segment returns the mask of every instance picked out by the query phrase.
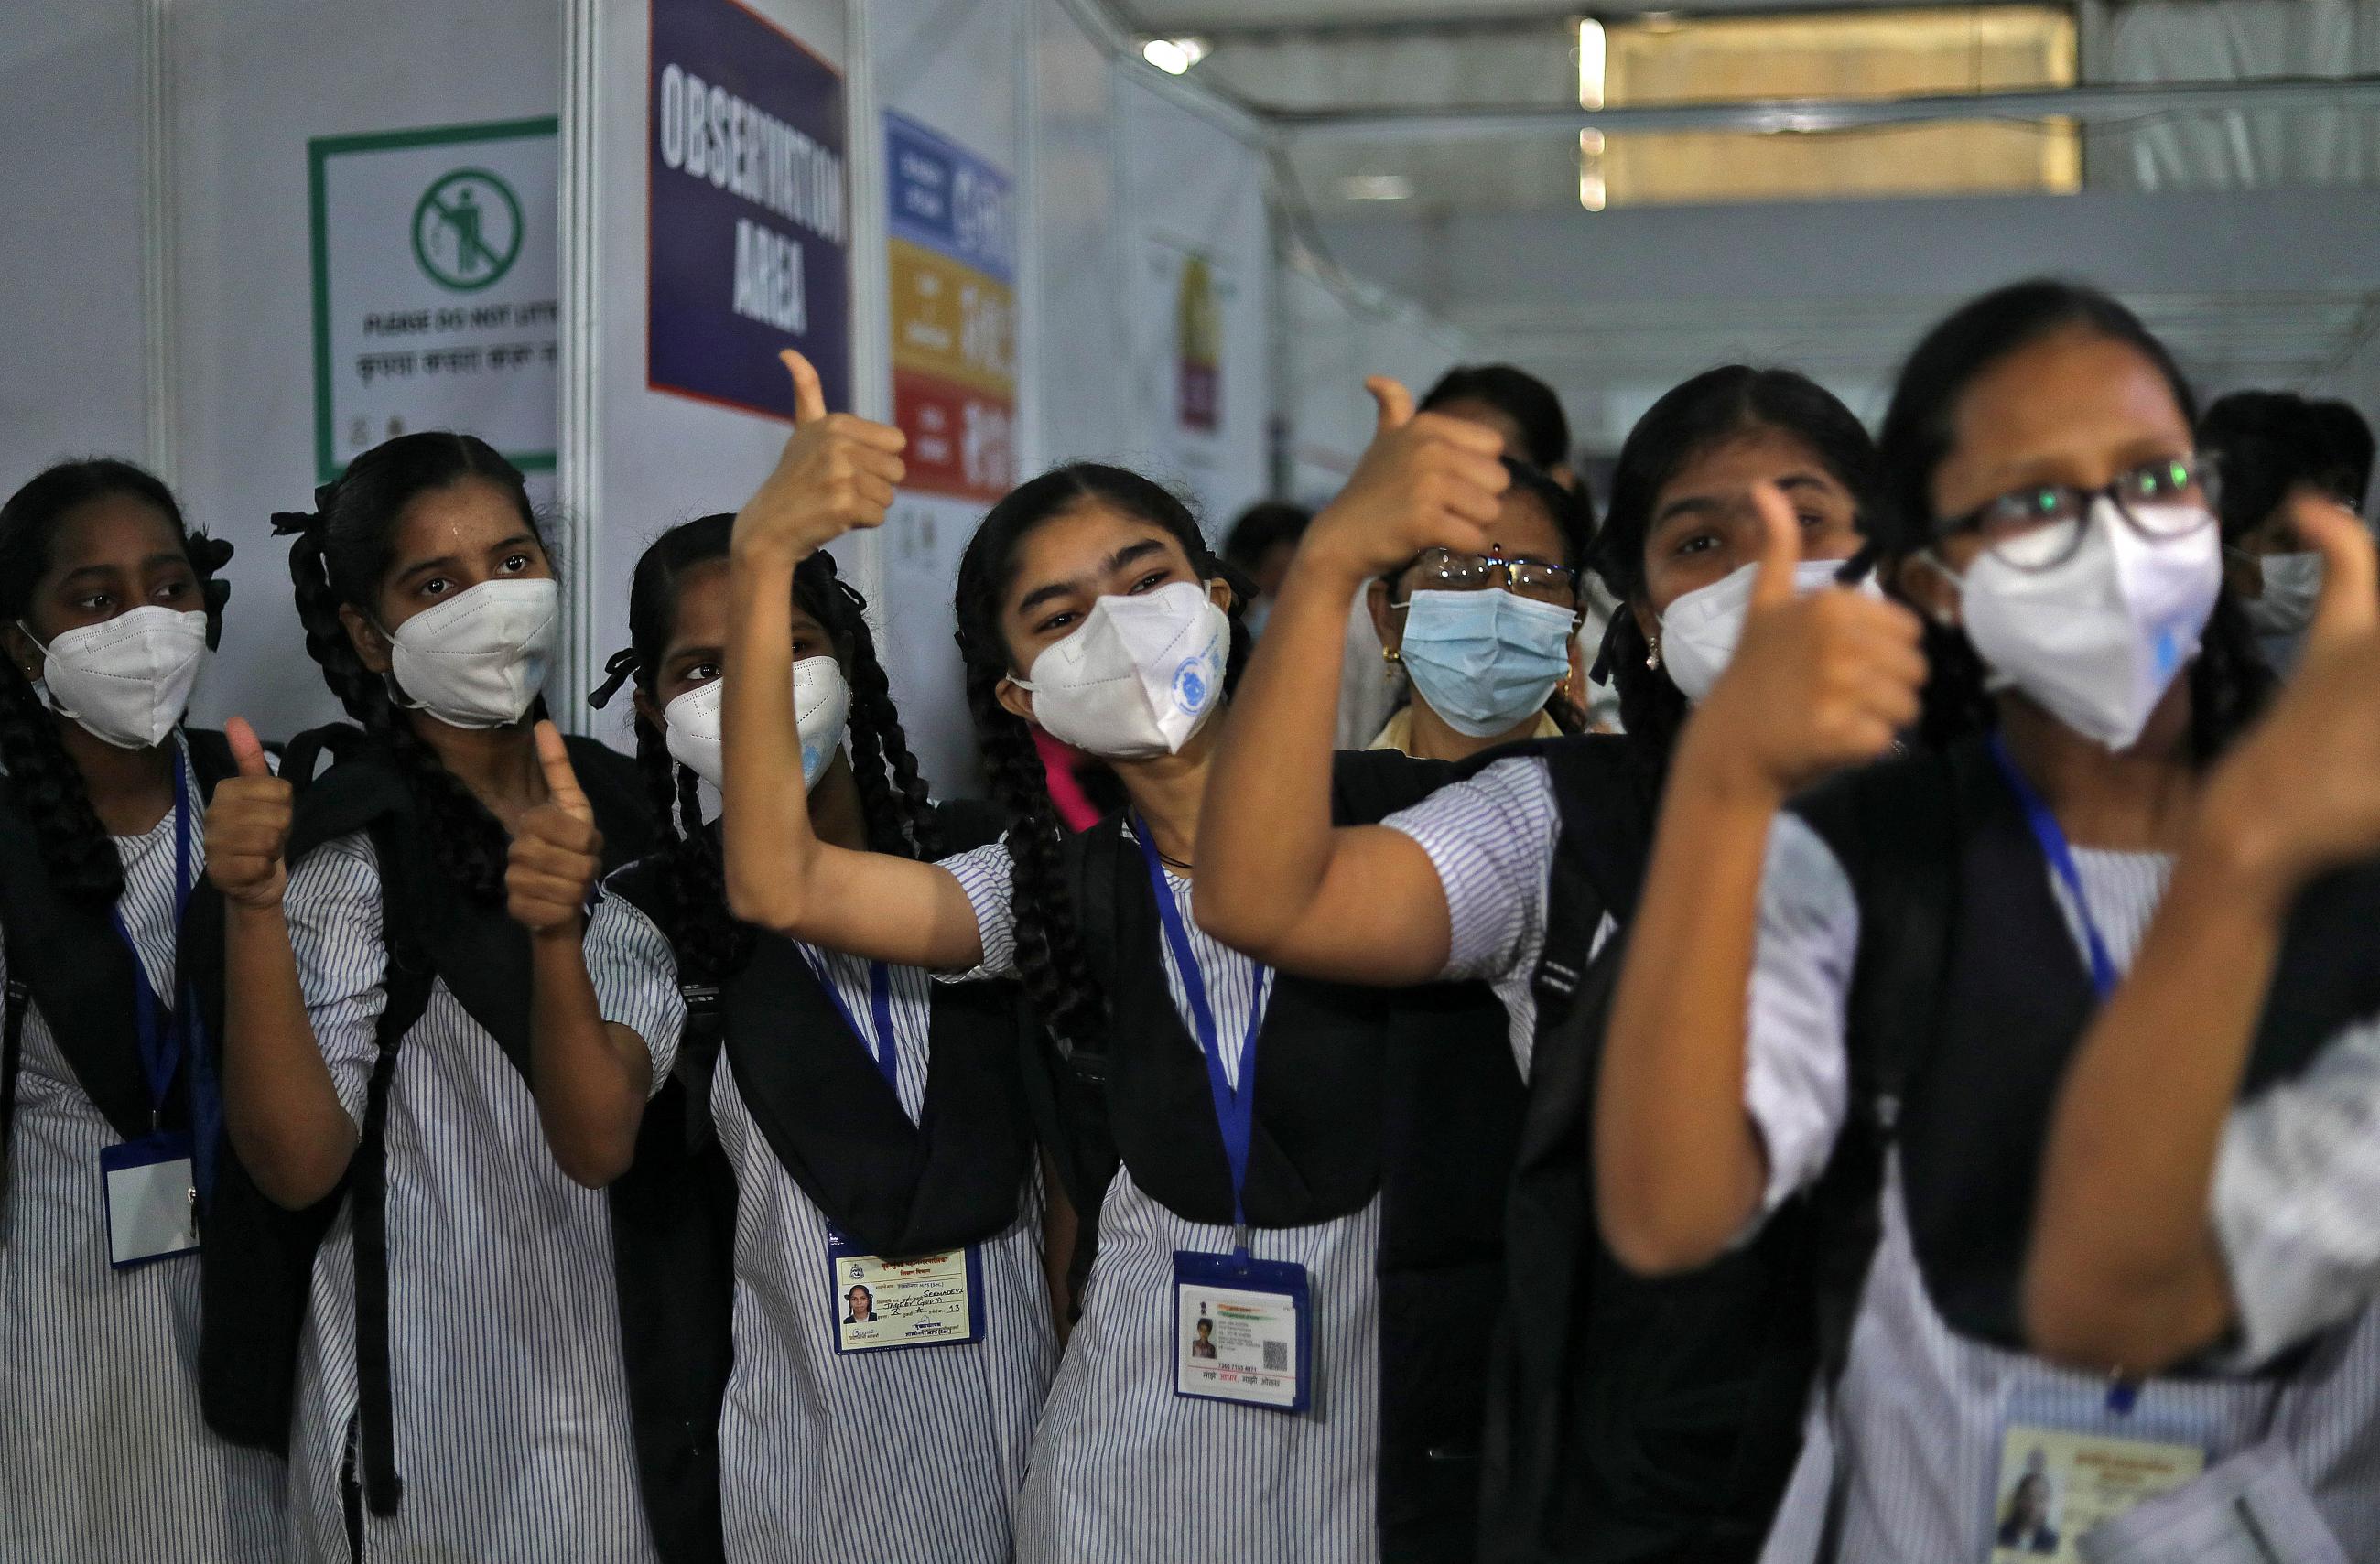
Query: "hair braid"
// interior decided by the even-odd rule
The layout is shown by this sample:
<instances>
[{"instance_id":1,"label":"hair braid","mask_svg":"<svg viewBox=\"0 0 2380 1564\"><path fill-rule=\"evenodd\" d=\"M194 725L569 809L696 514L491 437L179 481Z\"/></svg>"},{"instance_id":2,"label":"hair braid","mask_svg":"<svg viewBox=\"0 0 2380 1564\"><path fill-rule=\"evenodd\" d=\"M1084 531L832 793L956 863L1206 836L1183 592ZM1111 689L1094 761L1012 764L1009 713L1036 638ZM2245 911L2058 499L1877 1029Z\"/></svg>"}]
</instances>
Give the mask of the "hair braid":
<instances>
[{"instance_id":1,"label":"hair braid","mask_svg":"<svg viewBox=\"0 0 2380 1564\"><path fill-rule=\"evenodd\" d=\"M81 773L58 735L55 720L14 662L0 657L0 762L10 798L30 820L52 883L67 900L97 911L112 906L122 896L123 861L93 806Z\"/></svg>"},{"instance_id":2,"label":"hair braid","mask_svg":"<svg viewBox=\"0 0 2380 1564\"><path fill-rule=\"evenodd\" d=\"M1062 866L1063 830L1049 794L1046 773L1026 725L999 705L992 682L969 678L968 699L979 735L992 796L1008 818L1004 843L1012 868L1011 903L1019 976L1046 1028L1063 1049L1099 1048L1107 1024L1108 1002L1082 948L1077 916Z\"/></svg>"},{"instance_id":3,"label":"hair braid","mask_svg":"<svg viewBox=\"0 0 2380 1564\"><path fill-rule=\"evenodd\" d=\"M733 976L749 959L753 940L751 929L727 914L723 866L718 840L703 824L693 774L678 765L667 750L665 735L652 725L640 721L634 724L637 746L636 760L656 819L674 822L676 828L663 855L662 873L667 902L666 916L684 981L715 987Z\"/></svg>"}]
</instances>

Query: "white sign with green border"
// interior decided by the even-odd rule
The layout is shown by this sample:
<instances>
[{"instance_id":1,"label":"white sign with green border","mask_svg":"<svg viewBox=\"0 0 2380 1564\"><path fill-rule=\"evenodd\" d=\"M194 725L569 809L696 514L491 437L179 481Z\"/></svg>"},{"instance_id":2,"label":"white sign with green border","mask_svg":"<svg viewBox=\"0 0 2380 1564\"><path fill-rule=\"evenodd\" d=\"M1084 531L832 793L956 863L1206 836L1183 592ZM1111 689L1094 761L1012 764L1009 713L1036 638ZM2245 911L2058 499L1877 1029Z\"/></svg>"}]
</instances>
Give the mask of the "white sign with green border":
<instances>
[{"instance_id":1,"label":"white sign with green border","mask_svg":"<svg viewBox=\"0 0 2380 1564\"><path fill-rule=\"evenodd\" d=\"M480 435L527 472L552 470L558 426L557 121L550 117L317 139L309 141L317 481L330 481L359 453L400 433L451 428Z\"/></svg>"}]
</instances>

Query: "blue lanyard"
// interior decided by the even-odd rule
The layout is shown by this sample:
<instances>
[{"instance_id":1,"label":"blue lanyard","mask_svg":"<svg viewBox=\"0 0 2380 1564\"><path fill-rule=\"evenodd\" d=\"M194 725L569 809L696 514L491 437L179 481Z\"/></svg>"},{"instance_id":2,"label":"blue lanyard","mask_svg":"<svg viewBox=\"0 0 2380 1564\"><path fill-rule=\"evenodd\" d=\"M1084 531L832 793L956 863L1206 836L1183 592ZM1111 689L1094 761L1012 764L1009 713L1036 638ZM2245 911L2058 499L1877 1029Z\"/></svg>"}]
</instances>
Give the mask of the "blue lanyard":
<instances>
[{"instance_id":1,"label":"blue lanyard","mask_svg":"<svg viewBox=\"0 0 2380 1564\"><path fill-rule=\"evenodd\" d=\"M152 1106L152 1122L161 1118L166 1096L181 1061L188 1025L196 1021L190 1006L184 1005L179 1013L164 1005L149 980L140 952L122 916L121 903L110 910L111 922L130 956L133 969L136 1027ZM175 864L173 921L177 958L179 933L197 876L191 861L191 813L187 770L177 752L174 763Z\"/></svg>"},{"instance_id":2,"label":"blue lanyard","mask_svg":"<svg viewBox=\"0 0 2380 1564\"><path fill-rule=\"evenodd\" d=\"M2103 1003L2119 985L2119 976L2105 941L2091 913L2067 837L2049 807L2010 758L2000 736L1995 734L1989 741L1989 751L2021 806L2032 832L2053 869L2071 898L2083 933L2094 988Z\"/></svg>"},{"instance_id":3,"label":"blue lanyard","mask_svg":"<svg viewBox=\"0 0 2380 1564\"><path fill-rule=\"evenodd\" d=\"M1265 1009L1262 1000L1265 968L1257 968L1247 1028L1239 1060L1239 1087L1232 1088L1223 1065L1218 1025L1204 984L1201 967L1153 845L1153 835L1146 822L1135 819L1135 833L1149 877L1163 932L1184 984L1208 1075L1211 1097L1232 1178L1235 1240L1239 1255L1247 1255L1246 1227L1243 1199L1252 1144L1257 1040Z\"/></svg>"},{"instance_id":4,"label":"blue lanyard","mask_svg":"<svg viewBox=\"0 0 2380 1564\"><path fill-rule=\"evenodd\" d=\"M867 1046L883 1079L898 1092L898 1046L891 1002L892 996L889 966L880 961L868 963L869 1007L873 1028L864 1027L844 1000L840 988L820 957L805 945L800 948L834 1007L851 1031Z\"/></svg>"}]
</instances>

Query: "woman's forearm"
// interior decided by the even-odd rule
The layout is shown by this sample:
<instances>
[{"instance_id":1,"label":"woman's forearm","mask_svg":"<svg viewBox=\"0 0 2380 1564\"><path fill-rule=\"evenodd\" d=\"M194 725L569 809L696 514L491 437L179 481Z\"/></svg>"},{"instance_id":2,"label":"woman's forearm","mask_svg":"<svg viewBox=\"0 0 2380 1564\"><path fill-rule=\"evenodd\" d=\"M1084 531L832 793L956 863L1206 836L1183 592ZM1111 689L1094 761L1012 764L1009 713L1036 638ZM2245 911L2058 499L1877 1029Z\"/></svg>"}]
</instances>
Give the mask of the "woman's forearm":
<instances>
[{"instance_id":1,"label":"woman's forearm","mask_svg":"<svg viewBox=\"0 0 2380 1564\"><path fill-rule=\"evenodd\" d=\"M551 932L532 938L532 1085L542 1125L558 1165L574 1182L601 1189L625 1172L631 1164L651 1080L650 1051L635 1032L602 1020L585 962L582 942L577 932Z\"/></svg>"},{"instance_id":2,"label":"woman's forearm","mask_svg":"<svg viewBox=\"0 0 2380 1564\"><path fill-rule=\"evenodd\" d=\"M1696 760L1690 736L1673 771L1607 1031L1594 1123L1598 1214L1607 1242L1625 1264L1649 1274L1692 1268L1718 1255L1758 1211L1767 1162L1744 1104L1748 1001L1767 840L1780 801L1766 785Z\"/></svg>"},{"instance_id":3,"label":"woman's forearm","mask_svg":"<svg viewBox=\"0 0 2380 1564\"><path fill-rule=\"evenodd\" d=\"M2028 1328L2040 1352L2094 1368L2152 1372L2214 1341L2232 1317L2229 1284L2211 1221L2210 1194L2216 1161L2278 954L2284 899L2230 862L2228 845L2211 840L2183 854L2129 975L2095 1017L2061 1087L2045 1159L2024 1296Z\"/></svg>"},{"instance_id":4,"label":"woman's forearm","mask_svg":"<svg viewBox=\"0 0 2380 1564\"><path fill-rule=\"evenodd\" d=\"M248 1173L269 1198L290 1209L310 1206L331 1193L344 1175L358 1141L357 1128L341 1104L309 1018L285 916L279 904L254 907L225 902L225 1021L222 1069L225 1127Z\"/></svg>"}]
</instances>

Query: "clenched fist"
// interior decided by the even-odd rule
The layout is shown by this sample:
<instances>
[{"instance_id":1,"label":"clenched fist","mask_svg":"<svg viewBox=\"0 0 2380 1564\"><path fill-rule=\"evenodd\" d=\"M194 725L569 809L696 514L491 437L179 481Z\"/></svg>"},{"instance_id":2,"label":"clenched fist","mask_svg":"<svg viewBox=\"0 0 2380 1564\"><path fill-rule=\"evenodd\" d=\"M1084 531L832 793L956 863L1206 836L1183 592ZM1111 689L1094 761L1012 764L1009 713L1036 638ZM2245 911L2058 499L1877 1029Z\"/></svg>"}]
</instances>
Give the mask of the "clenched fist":
<instances>
[{"instance_id":1,"label":"clenched fist","mask_svg":"<svg viewBox=\"0 0 2380 1564\"><path fill-rule=\"evenodd\" d=\"M563 739L551 721L540 721L534 735L549 791L548 800L522 816L510 845L506 882L509 915L536 935L578 934L583 912L601 871L601 834L595 825L592 808L577 782Z\"/></svg>"},{"instance_id":2,"label":"clenched fist","mask_svg":"<svg viewBox=\"0 0 2380 1564\"><path fill-rule=\"evenodd\" d=\"M817 371L801 354L788 349L782 356L794 382L795 427L772 472L735 517L731 546L743 558L775 558L795 564L846 532L880 526L906 469L900 455L906 442L901 430L846 414L828 412Z\"/></svg>"},{"instance_id":3,"label":"clenched fist","mask_svg":"<svg viewBox=\"0 0 2380 1564\"><path fill-rule=\"evenodd\" d=\"M238 906L261 909L280 906L286 883L285 849L293 815L293 784L272 774L264 751L249 721L235 716L225 726L238 772L217 782L204 816L204 843L207 879L228 902Z\"/></svg>"}]
</instances>

